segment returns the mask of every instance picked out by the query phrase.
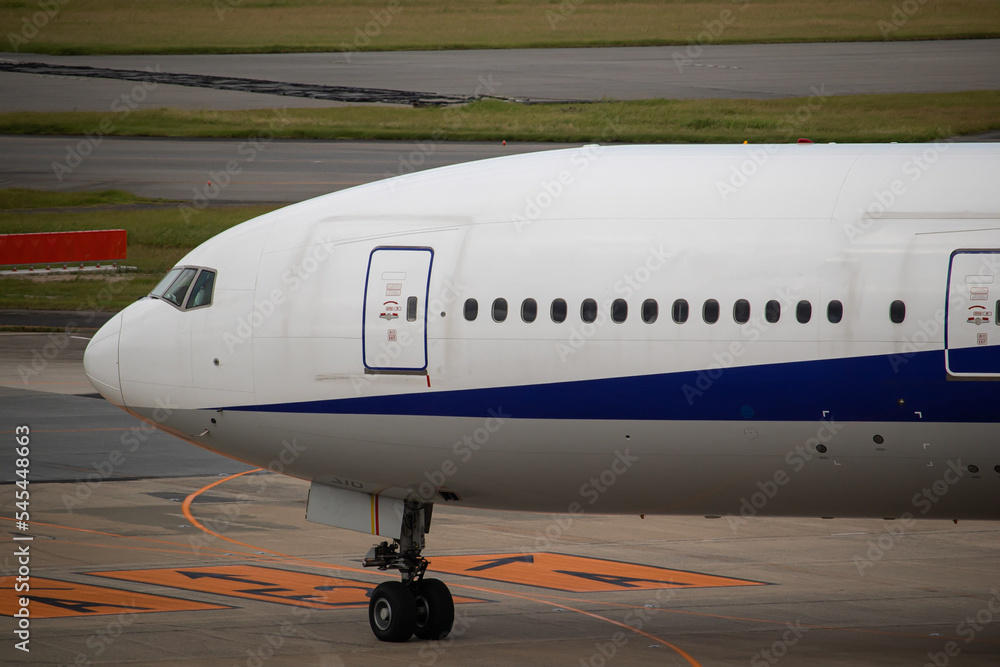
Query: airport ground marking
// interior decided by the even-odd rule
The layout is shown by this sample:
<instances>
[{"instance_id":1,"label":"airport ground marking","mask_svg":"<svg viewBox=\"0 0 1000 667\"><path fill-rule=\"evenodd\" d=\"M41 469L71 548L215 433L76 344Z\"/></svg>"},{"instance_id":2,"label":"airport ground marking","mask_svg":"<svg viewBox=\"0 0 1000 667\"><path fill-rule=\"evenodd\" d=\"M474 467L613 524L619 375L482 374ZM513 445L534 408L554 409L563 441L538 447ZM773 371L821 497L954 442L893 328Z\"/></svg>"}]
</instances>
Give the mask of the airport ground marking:
<instances>
[{"instance_id":1,"label":"airport ground marking","mask_svg":"<svg viewBox=\"0 0 1000 667\"><path fill-rule=\"evenodd\" d=\"M392 577L391 573L369 572L360 568L340 567L325 563L297 557L256 547L247 543L225 538L229 541L249 549L262 551L297 562L311 564L317 567L343 571L376 574ZM453 583L452 587L461 588L486 594L527 600L541 604L551 604L550 599L566 600L556 596L540 594L536 597L529 596L501 590ZM610 619L563 604L566 609L622 627L628 630L663 643L684 656L693 667L701 667L681 649L648 633ZM240 476L236 474L216 481L190 494L184 501L189 509L192 500L205 491ZM670 613L717 618L729 618L724 616L685 611L661 609ZM770 625L785 625L781 622L762 619L739 619ZM870 631L858 628L845 630L864 633L884 634L879 631ZM833 628L822 626L810 626L819 629L842 630L845 628ZM215 534L200 523L191 525L199 525L205 533ZM598 604L610 604L614 606L621 606L612 603L589 601ZM923 638L924 635L905 635ZM575 600L580 603L585 600Z\"/></svg>"},{"instance_id":2,"label":"airport ground marking","mask_svg":"<svg viewBox=\"0 0 1000 667\"><path fill-rule=\"evenodd\" d=\"M433 562L435 571L569 592L604 592L638 590L748 586L769 585L760 582L597 558L543 552L537 553L493 554L437 557Z\"/></svg>"},{"instance_id":3,"label":"airport ground marking","mask_svg":"<svg viewBox=\"0 0 1000 667\"><path fill-rule=\"evenodd\" d=\"M488 595L494 595L517 598L522 597L541 604L549 604L553 601L563 602L584 603L624 609L646 609L643 606L577 597L568 597L539 592L530 598L505 591L451 582L450 587L462 588ZM770 625L785 626L787 621L781 621L675 609L661 608L657 611L673 614ZM819 625L801 624L810 629L878 635L908 637L924 639L927 635L860 628L838 627ZM185 546L177 543L134 536L127 536L118 534L40 522L31 522L35 525L102 535L123 539L151 541L176 546ZM183 551L147 547L133 547L65 541L59 540L58 544L120 549L127 549L166 553L188 553ZM394 575L368 571L347 567L341 567L318 561L307 561L314 566L320 568L353 571L390 577ZM288 560L254 554L243 555L256 557L257 561L289 566ZM215 558L233 558L234 554L217 550L219 554L203 554ZM977 637L974 642L1000 645L1000 642L983 639ZM963 640L960 636L942 635L941 640ZM569 605L560 605L569 610ZM293 560L307 560L289 557Z\"/></svg>"},{"instance_id":4,"label":"airport ground marking","mask_svg":"<svg viewBox=\"0 0 1000 667\"><path fill-rule=\"evenodd\" d=\"M603 621L626 630L651 639L673 650L693 667L703 667L698 661L685 651L673 644L639 628L606 617L592 612L587 611L561 603L560 607L591 618ZM499 593L506 596L547 605L552 604L549 600L528 595L482 588L463 584L463 588L486 593Z\"/></svg>"},{"instance_id":5,"label":"airport ground marking","mask_svg":"<svg viewBox=\"0 0 1000 667\"><path fill-rule=\"evenodd\" d=\"M670 648L683 658L693 667L702 667L697 661L682 649L658 637L642 630L602 616L566 605L562 605L565 609L620 627L626 631L632 632L656 641ZM186 497L183 505L185 516L206 533L215 534L194 519L190 511L190 506L192 502L198 495L245 473L241 473L221 479L200 489ZM506 597L518 598L547 605L551 602L533 597L509 592L459 584L458 587L468 590L480 591L489 595L500 595ZM289 557L296 561L309 562L305 559L300 559L276 552L265 550L270 553ZM256 548L251 545L227 538L223 539L250 548ZM335 568L347 571L355 571L367 573L367 571L356 568ZM320 564L324 567L334 569L335 567L328 564Z\"/></svg>"},{"instance_id":6,"label":"airport ground marking","mask_svg":"<svg viewBox=\"0 0 1000 667\"><path fill-rule=\"evenodd\" d=\"M256 565L220 565L214 566L175 567L97 572L88 572L89 575L169 587L266 602L316 609L365 608L369 606L371 592L377 585L369 582ZM484 601L475 598L457 597L454 602L461 604Z\"/></svg>"},{"instance_id":7,"label":"airport ground marking","mask_svg":"<svg viewBox=\"0 0 1000 667\"><path fill-rule=\"evenodd\" d=\"M489 596L499 596L526 600L541 604L551 605L553 601L593 604L624 609L645 609L637 605L613 602L605 600L594 600L577 597L568 597L539 592L529 596L506 591L464 584L452 583L450 586L477 592ZM390 577L394 575L338 565L271 552L282 558L251 553L238 555L253 558L258 562L266 562L287 565L292 561L309 564L317 568L353 572ZM179 543L135 536L128 536L107 532L48 523L33 521L33 525L107 536L122 539L144 541L172 546L187 546ZM724 615L675 609L661 608L657 611L673 614L784 626L784 621ZM859 628L804 625L803 627L831 631L920 638L926 635ZM102 544L66 542L59 540L58 544L79 544L83 546L132 549L168 553L189 553L174 550L149 547L125 547ZM561 603L562 608L616 625L621 625L629 631L636 632L635 628ZM219 552L202 554L216 558L233 558L236 554L205 546L204 550ZM645 632L637 633L669 646L673 646ZM259 547L245 543L235 542L243 547L260 551ZM977 637L976 643L998 644L999 643ZM943 635L942 640L963 638ZM195 497L208 487L191 494ZM0 519L12 521L14 519L0 516Z\"/></svg>"},{"instance_id":8,"label":"airport ground marking","mask_svg":"<svg viewBox=\"0 0 1000 667\"><path fill-rule=\"evenodd\" d=\"M190 545L182 543L136 536L129 536L108 532L36 521L31 521L31 525L86 533L124 539L144 541L178 547L185 547L184 551L162 549L116 546L112 548L120 548L138 550L147 550L168 553L180 553L190 555ZM204 550L220 552L216 554L206 554L211 556L232 558L234 554L229 551L212 547L200 547ZM250 554L235 554L241 557L245 556L265 560L272 560L272 557L252 553ZM104 547L105 545L59 541L63 544L73 544L84 546ZM0 516L0 520L14 521L13 518ZM243 545L249 548L256 548L251 545Z\"/></svg>"},{"instance_id":9,"label":"airport ground marking","mask_svg":"<svg viewBox=\"0 0 1000 667\"><path fill-rule=\"evenodd\" d=\"M233 609L230 605L213 604L166 596L148 594L113 588L76 583L42 577L32 577L31 591L21 594L32 602L32 617L42 619L55 618L176 611L191 611ZM0 615L13 616L15 597L4 595L0 600ZM2 577L0 581L0 590L13 590L13 577Z\"/></svg>"}]
</instances>

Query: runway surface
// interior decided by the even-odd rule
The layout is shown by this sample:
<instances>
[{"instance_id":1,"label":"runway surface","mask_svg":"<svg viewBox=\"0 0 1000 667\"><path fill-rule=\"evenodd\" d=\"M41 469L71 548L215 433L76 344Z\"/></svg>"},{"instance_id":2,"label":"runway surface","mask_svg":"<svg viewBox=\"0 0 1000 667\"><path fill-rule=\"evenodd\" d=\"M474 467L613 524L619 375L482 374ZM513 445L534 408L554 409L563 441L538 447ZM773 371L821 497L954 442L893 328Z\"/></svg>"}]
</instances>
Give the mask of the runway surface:
<instances>
[{"instance_id":1,"label":"runway surface","mask_svg":"<svg viewBox=\"0 0 1000 667\"><path fill-rule=\"evenodd\" d=\"M416 141L345 141L238 139L173 139L105 137L95 141L86 137L9 136L0 136L0 188L16 187L61 191L122 190L146 197L172 199L180 202L169 206L259 202L291 203L372 181L425 169L514 154L571 147L582 144L535 143L468 142ZM998 133L976 137L967 137L956 140L1000 141Z\"/></svg>"},{"instance_id":2,"label":"runway surface","mask_svg":"<svg viewBox=\"0 0 1000 667\"><path fill-rule=\"evenodd\" d=\"M730 45L555 49L182 56L50 56L30 54L0 54L0 59L111 68L240 77L286 82L365 87L466 96L484 95L527 100L576 100L674 98L680 99L739 98L765 99L816 95L818 90L827 95L984 90L1000 87L1000 39L908 42ZM233 109L333 105L337 103L250 93L211 91L168 85L136 89L135 82L0 73L0 111L107 110L124 95L143 108L159 107Z\"/></svg>"},{"instance_id":3,"label":"runway surface","mask_svg":"<svg viewBox=\"0 0 1000 667\"><path fill-rule=\"evenodd\" d=\"M559 148L570 144L520 143L503 145L501 136L496 142L382 141L303 141L255 139L219 140L192 140L105 138L93 142L84 137L52 137L0 136L0 188L11 187L73 191L120 189L143 196L212 203L233 202L292 202L388 177L434 167L492 157ZM70 169L57 168L52 165L75 165Z\"/></svg>"},{"instance_id":4,"label":"runway surface","mask_svg":"<svg viewBox=\"0 0 1000 667\"><path fill-rule=\"evenodd\" d=\"M1000 659L1000 523L776 519L728 520L516 514L450 507L436 508L427 551L433 572L460 598L453 635L442 642L378 643L366 619L367 592L386 575L359 567L373 537L304 522L306 483L263 471L232 477L249 468L151 430L93 394L81 370L83 339L58 340L64 333L0 333L0 430L12 441L16 426L31 427L30 530L15 529L14 485L2 485L5 545L0 552L4 593L0 615L12 615L16 535L30 535L30 654L15 649L12 621L3 621L0 656L4 665L122 664L199 666L518 665L796 665L995 665ZM36 352L46 361L33 375L17 373ZM2 456L5 482L11 480L15 454L10 446ZM91 334L81 326L70 331L82 338Z\"/></svg>"}]
</instances>

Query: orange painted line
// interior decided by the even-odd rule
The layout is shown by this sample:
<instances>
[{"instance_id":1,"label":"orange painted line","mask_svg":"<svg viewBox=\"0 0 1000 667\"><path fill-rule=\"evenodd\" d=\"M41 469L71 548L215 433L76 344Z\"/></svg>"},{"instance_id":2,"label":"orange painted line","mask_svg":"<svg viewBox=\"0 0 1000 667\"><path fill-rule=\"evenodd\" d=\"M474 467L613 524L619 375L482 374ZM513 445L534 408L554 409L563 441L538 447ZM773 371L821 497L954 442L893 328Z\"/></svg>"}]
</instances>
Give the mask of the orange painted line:
<instances>
[{"instance_id":1,"label":"orange painted line","mask_svg":"<svg viewBox=\"0 0 1000 667\"><path fill-rule=\"evenodd\" d=\"M434 561L434 569L441 572L569 592L589 592L768 585L760 582L603 559L543 552L537 553L493 554L437 557Z\"/></svg>"},{"instance_id":2,"label":"orange painted line","mask_svg":"<svg viewBox=\"0 0 1000 667\"><path fill-rule=\"evenodd\" d=\"M664 645L675 651L693 667L702 667L700 663L683 649L652 634L626 624L595 613L562 604L561 607L580 614L609 623L648 638ZM486 593L498 593L511 597L535 602L543 604L551 604L546 600L537 598L532 596L469 586L462 587Z\"/></svg>"},{"instance_id":3,"label":"orange painted line","mask_svg":"<svg viewBox=\"0 0 1000 667\"><path fill-rule=\"evenodd\" d=\"M71 527L31 520L29 526L41 526L59 529L88 533L123 539L138 540L180 547L187 547L187 551L179 551L175 553L191 553L191 549L190 545L151 538L140 537L136 536L128 536L107 532L81 528ZM212 551L217 551L223 554L232 555L232 554L222 549L211 547L198 547L201 549ZM13 521L16 519L8 517L0 516L0 520ZM259 557L259 554L239 554L254 557ZM156 549L155 551L173 552L175 551L169 550ZM244 545L254 549L253 545ZM93 546L107 546L105 545L90 545ZM128 547L113 547L116 548L130 548Z\"/></svg>"},{"instance_id":4,"label":"orange painted line","mask_svg":"<svg viewBox=\"0 0 1000 667\"><path fill-rule=\"evenodd\" d=\"M182 503L182 514L192 523L190 524L202 531L215 537L238 545L283 556L287 555L255 547L224 536L207 528L195 518L190 509L191 503L196 497L209 490L223 483L251 473L259 472L263 469L258 468L228 476L215 481L188 495Z\"/></svg>"},{"instance_id":5,"label":"orange painted line","mask_svg":"<svg viewBox=\"0 0 1000 667\"><path fill-rule=\"evenodd\" d=\"M121 580L152 584L246 599L316 609L367 608L370 600L369 595L376 585L369 582L261 566L256 564L158 568L139 570L92 572L87 574ZM478 599L456 596L455 603L464 604L483 601Z\"/></svg>"},{"instance_id":6,"label":"orange painted line","mask_svg":"<svg viewBox=\"0 0 1000 667\"><path fill-rule=\"evenodd\" d=\"M370 591L375 587L372 583L250 565L220 565L98 572L88 574L119 580L152 584L245 599L275 603L314 609L351 608L368 608Z\"/></svg>"},{"instance_id":7,"label":"orange painted line","mask_svg":"<svg viewBox=\"0 0 1000 667\"><path fill-rule=\"evenodd\" d=\"M229 538L207 528L196 519L190 509L192 501L198 496L214 487L243 475L255 472L259 472L263 469L254 469L220 479L188 495L182 503L182 510L186 518L197 528L208 534L218 538L254 551L270 554L290 561L341 571L369 574L380 574L391 577L395 575L387 573L375 572L365 569L346 566L336 566L325 562L302 558L267 549ZM261 556L261 553L247 555Z\"/></svg>"},{"instance_id":8,"label":"orange painted line","mask_svg":"<svg viewBox=\"0 0 1000 667\"><path fill-rule=\"evenodd\" d=\"M290 561L333 570L366 574L378 574L392 578L393 574L378 572L373 572L368 569L356 568L345 566L338 566L323 562L299 557L271 550L229 538L207 528L196 519L190 509L192 501L199 495L221 484L246 474L259 472L263 469L255 469L231 475L218 480L194 492L186 497L182 504L182 510L186 518L197 528L208 534L236 545L258 552L269 554ZM246 554L260 557L261 553L255 554Z\"/></svg>"},{"instance_id":9,"label":"orange painted line","mask_svg":"<svg viewBox=\"0 0 1000 667\"><path fill-rule=\"evenodd\" d=\"M381 572L331 564L287 555L277 558L254 553L237 554L210 547L199 547L204 551L216 551L220 553L204 553L203 555L215 558L232 558L237 555L254 558L259 562L286 565L291 561L296 561L313 567L391 577L395 575ZM673 609L660 607L652 610L656 612L783 626L787 622ZM89 543L59 540L57 544L63 544L86 547L120 549L162 553L191 555L190 549L182 550ZM30 522L34 525L102 535L123 539L146 541L174 546L189 546L173 542L85 529L40 522ZM865 629L801 624L810 629L917 638L925 638L926 635ZM636 605L576 597L572 598L542 593L535 596L547 600L580 602L626 609L650 609ZM450 587L463 588L503 596L515 596L504 591L451 582ZM1000 642L977 637L974 642L1000 645ZM941 640L964 640L960 637L942 635ZM238 543L248 548L257 549L252 544ZM2 520L15 521L10 518L0 516Z\"/></svg>"},{"instance_id":10,"label":"orange painted line","mask_svg":"<svg viewBox=\"0 0 1000 667\"><path fill-rule=\"evenodd\" d=\"M0 577L0 590L12 590L14 594L0 597L0 615L14 616L19 597L27 597L30 601L31 618L55 618L177 611L189 611L231 609L231 606L206 603L163 596L57 580L32 576L29 592L15 592L15 577Z\"/></svg>"},{"instance_id":11,"label":"orange painted line","mask_svg":"<svg viewBox=\"0 0 1000 667\"><path fill-rule=\"evenodd\" d=\"M576 597L569 597L538 593L537 597L557 601L584 602L599 605L627 609L644 610L656 613L660 612L672 614L754 623L759 624L783 626L787 625L787 621L782 621L697 612L659 607L653 608L631 604L613 602ZM840 627L804 624L799 625L805 628L823 630L926 639L927 635L921 634L875 630L860 628ZM995 641L976 638L977 642L1000 645L1000 641ZM965 640L955 636L940 635L942 640ZM474 588L470 586L464 586L460 584L448 584L452 586Z\"/></svg>"},{"instance_id":12,"label":"orange painted line","mask_svg":"<svg viewBox=\"0 0 1000 667\"><path fill-rule=\"evenodd\" d=\"M269 551L277 556L319 568L391 577L395 575L383 572L345 566L338 566L323 562ZM785 625L785 621L775 621L764 619L757 619L661 608L660 610L669 613L700 617L742 621L772 625ZM644 607L576 598L569 598L539 593L533 598L525 598L538 602L548 604L543 600L569 600L575 602L586 602L598 605L639 609ZM869 634L884 634L894 636L925 638L925 635L904 633L895 633L857 628L840 628L825 626L808 626L814 629L833 630ZM523 596L505 591L457 583L449 583L450 587L461 588L488 594L515 598ZM246 548L258 551L263 550L251 544L229 540ZM975 641L990 644L999 643L977 637ZM192 494L192 498L207 489L207 487ZM957 637L942 637L942 639L961 639Z\"/></svg>"},{"instance_id":13,"label":"orange painted line","mask_svg":"<svg viewBox=\"0 0 1000 667\"><path fill-rule=\"evenodd\" d=\"M693 667L702 667L699 663L682 649L651 634L605 617L564 605L563 606L572 611L597 619L602 620L659 642L675 651ZM186 498L182 506L185 516L200 529L226 540L252 549L257 548L250 545L227 538L207 529L193 517L190 511L191 501L200 494L218 485L247 473L240 473L219 480L193 493ZM491 594L524 599L542 604L549 604L547 601L503 591L494 590L464 585L460 585L459 587ZM362 572L367 574L368 570L356 568L335 568L341 570ZM306 560L263 549L267 552L288 557L299 561ZM335 569L328 564L322 564L327 568Z\"/></svg>"},{"instance_id":14,"label":"orange painted line","mask_svg":"<svg viewBox=\"0 0 1000 667\"><path fill-rule=\"evenodd\" d=\"M58 543L61 544L85 547L108 548L116 549L159 553L180 554L190 556L193 554L190 549L186 550L169 549L149 547L144 547L117 545L97 544L64 540L59 540ZM214 554L211 553L202 555L218 558L233 558L234 554L229 552ZM252 554L238 554L241 556L252 556ZM115 536L127 538L129 536ZM268 563L273 559L267 559Z\"/></svg>"}]
</instances>

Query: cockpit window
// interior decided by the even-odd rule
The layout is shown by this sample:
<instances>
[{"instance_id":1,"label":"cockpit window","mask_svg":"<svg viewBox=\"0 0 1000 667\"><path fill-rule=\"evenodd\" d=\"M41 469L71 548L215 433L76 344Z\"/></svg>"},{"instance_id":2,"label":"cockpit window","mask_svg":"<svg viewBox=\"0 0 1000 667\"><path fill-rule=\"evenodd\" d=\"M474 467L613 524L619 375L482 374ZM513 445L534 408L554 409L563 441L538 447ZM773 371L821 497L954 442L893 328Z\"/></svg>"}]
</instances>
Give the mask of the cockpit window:
<instances>
[{"instance_id":1,"label":"cockpit window","mask_svg":"<svg viewBox=\"0 0 1000 667\"><path fill-rule=\"evenodd\" d=\"M187 293L189 287L195 276L197 269L189 268L184 268L181 272L177 279L171 284L163 294L163 298L170 301L176 305L181 306Z\"/></svg>"},{"instance_id":2,"label":"cockpit window","mask_svg":"<svg viewBox=\"0 0 1000 667\"><path fill-rule=\"evenodd\" d=\"M168 273L156 286L151 292L149 296L158 297L162 297L167 288L173 283L182 269L178 268L174 268L168 272Z\"/></svg>"},{"instance_id":3,"label":"cockpit window","mask_svg":"<svg viewBox=\"0 0 1000 667\"><path fill-rule=\"evenodd\" d=\"M215 272L210 270L202 269L198 275L187 301L186 307L189 309L211 305L215 278Z\"/></svg>"},{"instance_id":4,"label":"cockpit window","mask_svg":"<svg viewBox=\"0 0 1000 667\"><path fill-rule=\"evenodd\" d=\"M179 267L171 270L149 295L154 298L160 298L170 302L179 308L189 309L203 307L211 305L216 274L214 270L192 267Z\"/></svg>"}]
</instances>

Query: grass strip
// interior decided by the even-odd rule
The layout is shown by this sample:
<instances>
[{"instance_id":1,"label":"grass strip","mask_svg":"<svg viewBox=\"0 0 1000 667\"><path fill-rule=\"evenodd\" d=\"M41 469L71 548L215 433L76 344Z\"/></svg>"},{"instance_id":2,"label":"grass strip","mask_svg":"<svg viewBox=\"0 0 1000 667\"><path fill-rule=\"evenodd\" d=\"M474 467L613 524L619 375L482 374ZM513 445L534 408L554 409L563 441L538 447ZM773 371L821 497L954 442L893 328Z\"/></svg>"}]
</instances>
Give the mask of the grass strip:
<instances>
[{"instance_id":1,"label":"grass strip","mask_svg":"<svg viewBox=\"0 0 1000 667\"><path fill-rule=\"evenodd\" d=\"M159 209L133 210L125 206L117 210L88 211L85 207L67 212L39 211L35 212L20 210L0 213L0 233L12 233L114 229L126 229L128 236L127 259L122 263L134 268L101 275L90 273L45 275L43 270L12 277L0 277L0 308L77 309L83 304L96 303L95 309L106 311L119 310L151 290L162 276L195 246L234 225L275 209L276 205L219 207L206 208L186 221L176 206ZM36 192L18 197L40 202L39 208L52 207L62 193ZM0 202L10 198L8 191L0 191Z\"/></svg>"},{"instance_id":2,"label":"grass strip","mask_svg":"<svg viewBox=\"0 0 1000 667\"><path fill-rule=\"evenodd\" d=\"M486 99L462 106L442 108L361 107L236 111L198 111L163 109L131 112L126 115L86 112L0 113L0 132L11 134L110 135L172 137L268 137L298 139L347 139L523 141L693 143L782 142L805 136L817 141L859 142L924 141L938 137L977 133L1000 129L1000 90L947 93L826 96L772 100L654 100L565 104L522 105Z\"/></svg>"},{"instance_id":3,"label":"grass strip","mask_svg":"<svg viewBox=\"0 0 1000 667\"><path fill-rule=\"evenodd\" d=\"M24 210L42 208L100 206L161 203L167 200L151 199L118 190L107 190L91 192L59 192L43 191L21 188L10 188L0 190L0 210L8 210L17 209Z\"/></svg>"},{"instance_id":4,"label":"grass strip","mask_svg":"<svg viewBox=\"0 0 1000 667\"><path fill-rule=\"evenodd\" d=\"M22 0L0 4L0 25L9 51L61 54L235 53L590 46L931 39L1000 36L1000 4L993 0L841 0L833 3L810 0L482 0L342 0L334 3L309 0L180 0L158 3L123 0L73 0L69 2L42 2Z\"/></svg>"}]
</instances>

